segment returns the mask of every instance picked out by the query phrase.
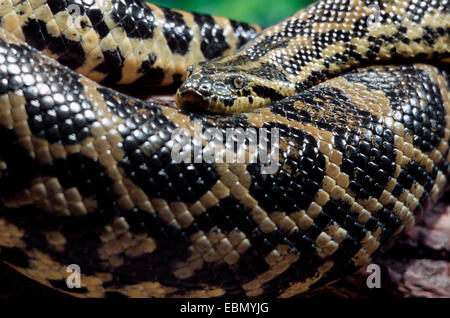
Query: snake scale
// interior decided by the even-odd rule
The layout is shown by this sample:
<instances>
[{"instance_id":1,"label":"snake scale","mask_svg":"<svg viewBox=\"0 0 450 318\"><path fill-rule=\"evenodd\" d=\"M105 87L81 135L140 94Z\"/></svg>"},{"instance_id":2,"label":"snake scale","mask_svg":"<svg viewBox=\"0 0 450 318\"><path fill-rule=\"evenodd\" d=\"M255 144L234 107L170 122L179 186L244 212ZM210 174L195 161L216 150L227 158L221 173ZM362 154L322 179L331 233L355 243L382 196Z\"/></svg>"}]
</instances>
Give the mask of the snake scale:
<instances>
[{"instance_id":1,"label":"snake scale","mask_svg":"<svg viewBox=\"0 0 450 318\"><path fill-rule=\"evenodd\" d=\"M0 0L0 259L32 279L75 296L98 297L120 296L141 297L293 296L332 282L366 265L403 231L408 229L442 196L450 177L450 76L447 68L450 56L450 5L448 1L426 0L373 1L361 0L322 0L259 34L259 27L222 18L162 8L136 0ZM180 127L194 135L200 127L200 135L210 128L223 133L232 128L235 133L232 145L252 127L267 142L278 133L279 146L270 145L279 155L274 173L265 174L263 162L196 162L194 152L178 164L171 155L176 145L172 134ZM144 90L151 86L180 85L176 98L179 109L137 99L104 86L136 84ZM71 289L66 285L67 265L78 264L82 274L80 288ZM218 141L205 139L196 145L202 151ZM249 142L242 147L248 159L251 151ZM374 17L373 4L380 9Z\"/></svg>"}]
</instances>

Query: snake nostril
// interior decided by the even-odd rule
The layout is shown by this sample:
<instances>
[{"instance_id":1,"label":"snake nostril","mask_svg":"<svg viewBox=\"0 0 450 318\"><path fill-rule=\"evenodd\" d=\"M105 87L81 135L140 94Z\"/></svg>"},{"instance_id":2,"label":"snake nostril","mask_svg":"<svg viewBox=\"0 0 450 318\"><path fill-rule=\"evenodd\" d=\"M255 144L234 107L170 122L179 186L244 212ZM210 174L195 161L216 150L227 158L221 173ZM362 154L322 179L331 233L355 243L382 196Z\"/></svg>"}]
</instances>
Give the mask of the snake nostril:
<instances>
[{"instance_id":1,"label":"snake nostril","mask_svg":"<svg viewBox=\"0 0 450 318\"><path fill-rule=\"evenodd\" d=\"M212 86L211 83L207 82L208 83L202 83L198 88L199 93L200 93L205 96L209 96L211 94L211 90Z\"/></svg>"}]
</instances>

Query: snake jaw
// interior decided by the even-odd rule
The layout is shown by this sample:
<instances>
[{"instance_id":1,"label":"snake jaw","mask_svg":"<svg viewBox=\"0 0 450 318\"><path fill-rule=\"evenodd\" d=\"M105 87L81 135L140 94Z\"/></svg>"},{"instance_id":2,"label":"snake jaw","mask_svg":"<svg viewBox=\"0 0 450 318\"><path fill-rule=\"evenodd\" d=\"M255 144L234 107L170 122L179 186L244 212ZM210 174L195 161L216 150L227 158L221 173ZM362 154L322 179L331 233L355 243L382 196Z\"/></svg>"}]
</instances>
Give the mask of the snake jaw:
<instances>
[{"instance_id":1,"label":"snake jaw","mask_svg":"<svg viewBox=\"0 0 450 318\"><path fill-rule=\"evenodd\" d=\"M209 111L209 103L201 93L197 90L191 88L187 88L183 89L180 88L176 95L176 103L178 107L185 110L196 111Z\"/></svg>"}]
</instances>

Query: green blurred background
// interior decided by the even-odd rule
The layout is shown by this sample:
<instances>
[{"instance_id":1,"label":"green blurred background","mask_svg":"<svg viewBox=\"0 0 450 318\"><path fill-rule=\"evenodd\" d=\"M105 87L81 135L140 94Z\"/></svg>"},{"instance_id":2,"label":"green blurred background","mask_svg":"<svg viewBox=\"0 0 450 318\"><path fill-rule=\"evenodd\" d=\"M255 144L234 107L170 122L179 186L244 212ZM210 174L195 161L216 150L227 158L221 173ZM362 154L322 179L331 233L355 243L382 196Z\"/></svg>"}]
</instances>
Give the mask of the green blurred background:
<instances>
[{"instance_id":1,"label":"green blurred background","mask_svg":"<svg viewBox=\"0 0 450 318\"><path fill-rule=\"evenodd\" d=\"M165 7L181 9L185 10L224 16L240 21L245 22L257 23L265 27L274 24L291 15L300 9L315 1L311 0L224 0L152 0L151 2Z\"/></svg>"}]
</instances>

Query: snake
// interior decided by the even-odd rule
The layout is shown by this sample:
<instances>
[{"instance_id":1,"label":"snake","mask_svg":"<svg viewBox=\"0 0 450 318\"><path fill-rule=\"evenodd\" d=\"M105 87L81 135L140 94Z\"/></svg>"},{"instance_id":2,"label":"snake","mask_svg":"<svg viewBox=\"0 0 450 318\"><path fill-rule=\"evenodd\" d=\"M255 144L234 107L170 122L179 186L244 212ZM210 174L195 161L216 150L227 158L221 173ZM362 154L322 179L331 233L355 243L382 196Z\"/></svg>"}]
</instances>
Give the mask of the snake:
<instances>
[{"instance_id":1,"label":"snake","mask_svg":"<svg viewBox=\"0 0 450 318\"><path fill-rule=\"evenodd\" d=\"M266 29L220 17L168 9L136 0L0 0L0 260L35 281L76 297L292 297L334 282L367 265L392 245L400 234L412 227L445 193L450 175L450 72L450 5L448 0L320 0L283 21ZM120 92L122 86L138 87L142 91L169 86L178 88L173 104L168 106Z\"/></svg>"}]
</instances>

